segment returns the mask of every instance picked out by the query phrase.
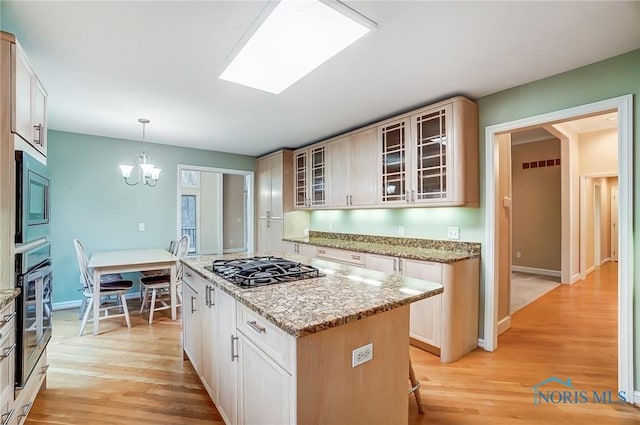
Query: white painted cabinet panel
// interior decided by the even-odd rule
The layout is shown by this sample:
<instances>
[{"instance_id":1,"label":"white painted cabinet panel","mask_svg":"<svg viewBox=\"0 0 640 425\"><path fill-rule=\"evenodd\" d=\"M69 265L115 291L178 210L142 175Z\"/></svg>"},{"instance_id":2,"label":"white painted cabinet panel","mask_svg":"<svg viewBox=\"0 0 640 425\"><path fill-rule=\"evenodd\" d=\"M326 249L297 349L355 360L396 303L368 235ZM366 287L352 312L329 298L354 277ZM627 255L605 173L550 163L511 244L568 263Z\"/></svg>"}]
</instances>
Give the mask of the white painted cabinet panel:
<instances>
[{"instance_id":1,"label":"white painted cabinet panel","mask_svg":"<svg viewBox=\"0 0 640 425\"><path fill-rule=\"evenodd\" d=\"M378 190L378 181L377 177L378 173L377 160L378 155L377 142L377 135L375 127L367 130L352 134L350 138L349 173L349 191L350 201L349 206L370 206L376 204L376 198Z\"/></svg>"},{"instance_id":2,"label":"white painted cabinet panel","mask_svg":"<svg viewBox=\"0 0 640 425\"><path fill-rule=\"evenodd\" d=\"M222 291L217 291L216 296L217 319L218 349L218 399L217 408L227 425L237 425L237 392L238 384L237 379L238 357L238 339L236 325L236 301L229 295Z\"/></svg>"},{"instance_id":3,"label":"white painted cabinet panel","mask_svg":"<svg viewBox=\"0 0 640 425\"><path fill-rule=\"evenodd\" d=\"M201 335L202 323L199 294L197 286L185 279L183 282L183 305L182 309L184 330L183 335L183 349L188 356L194 368L199 374L201 373L202 357Z\"/></svg>"},{"instance_id":4,"label":"white painted cabinet panel","mask_svg":"<svg viewBox=\"0 0 640 425\"><path fill-rule=\"evenodd\" d=\"M327 145L328 171L330 177L328 183L328 206L333 207L345 207L350 205L351 186L350 185L350 136L333 141Z\"/></svg>"},{"instance_id":5,"label":"white painted cabinet panel","mask_svg":"<svg viewBox=\"0 0 640 425\"><path fill-rule=\"evenodd\" d=\"M202 360L202 367L201 374L203 383L213 401L217 403L218 398L217 385L218 354L217 349L218 344L217 331L216 288L212 284L206 283L204 287L204 293L201 297L202 307L202 328L201 332Z\"/></svg>"}]
</instances>

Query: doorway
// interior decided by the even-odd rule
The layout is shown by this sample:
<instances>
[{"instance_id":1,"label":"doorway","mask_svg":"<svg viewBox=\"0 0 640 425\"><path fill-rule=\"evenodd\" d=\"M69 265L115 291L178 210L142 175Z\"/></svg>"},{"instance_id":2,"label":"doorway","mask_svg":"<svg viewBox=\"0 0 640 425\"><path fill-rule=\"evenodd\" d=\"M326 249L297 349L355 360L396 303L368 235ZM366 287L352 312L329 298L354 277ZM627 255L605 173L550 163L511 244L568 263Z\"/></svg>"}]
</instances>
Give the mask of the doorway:
<instances>
[{"instance_id":1,"label":"doorway","mask_svg":"<svg viewBox=\"0 0 640 425\"><path fill-rule=\"evenodd\" d=\"M178 165L177 237L188 234L191 240L189 255L207 255L249 251L253 250L254 231L253 220L253 172L245 171L186 165Z\"/></svg>"},{"instance_id":2,"label":"doorway","mask_svg":"<svg viewBox=\"0 0 640 425\"><path fill-rule=\"evenodd\" d=\"M499 243L504 236L500 229L500 223L504 215L504 208L511 205L500 191L500 142L501 135L518 129L565 121L578 117L593 115L614 111L618 113L618 159L619 181L618 201L619 209L619 244L618 257L619 261L618 274L619 278L618 317L619 336L618 347L618 390L633 394L633 323L632 319L633 247L631 238L632 230L633 207L632 198L633 191L632 134L632 97L630 95L488 127L485 132L486 148L486 175L485 185L487 202L486 207L486 247L488 260L484 265L484 348L490 352L498 347L498 299L502 249ZM572 259L576 258L576 244L565 238L563 224L562 250ZM576 217L577 204L571 201L567 208L563 208L569 217ZM568 198L573 201L578 195L573 189ZM572 171L570 166L562 174Z\"/></svg>"}]
</instances>

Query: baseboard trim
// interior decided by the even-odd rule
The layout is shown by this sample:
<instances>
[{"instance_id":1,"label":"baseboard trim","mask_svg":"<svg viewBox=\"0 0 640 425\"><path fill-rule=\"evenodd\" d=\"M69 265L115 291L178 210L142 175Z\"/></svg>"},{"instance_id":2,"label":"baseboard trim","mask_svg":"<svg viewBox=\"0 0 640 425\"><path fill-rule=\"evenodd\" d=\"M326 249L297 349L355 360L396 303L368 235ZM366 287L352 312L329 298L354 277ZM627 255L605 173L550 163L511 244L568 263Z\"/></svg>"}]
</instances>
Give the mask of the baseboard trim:
<instances>
[{"instance_id":1,"label":"baseboard trim","mask_svg":"<svg viewBox=\"0 0 640 425\"><path fill-rule=\"evenodd\" d=\"M507 316L498 322L498 335L499 335L510 329L511 325L511 316Z\"/></svg>"},{"instance_id":2,"label":"baseboard trim","mask_svg":"<svg viewBox=\"0 0 640 425\"><path fill-rule=\"evenodd\" d=\"M485 349L485 343L483 338L478 338L478 347L483 348L481 349Z\"/></svg>"},{"instance_id":3,"label":"baseboard trim","mask_svg":"<svg viewBox=\"0 0 640 425\"><path fill-rule=\"evenodd\" d=\"M585 276L591 273L597 269L595 268L597 267L593 266L589 268L585 271Z\"/></svg>"},{"instance_id":4,"label":"baseboard trim","mask_svg":"<svg viewBox=\"0 0 640 425\"><path fill-rule=\"evenodd\" d=\"M640 391L635 391L634 394L634 398L633 403L636 405L640 406Z\"/></svg>"},{"instance_id":5,"label":"baseboard trim","mask_svg":"<svg viewBox=\"0 0 640 425\"><path fill-rule=\"evenodd\" d=\"M56 303L52 303L52 310L54 311L71 309L75 308L79 308L81 306L82 300L74 300L72 301L60 302ZM136 292L131 292L126 295L126 299L140 299L140 294Z\"/></svg>"},{"instance_id":6,"label":"baseboard trim","mask_svg":"<svg viewBox=\"0 0 640 425\"><path fill-rule=\"evenodd\" d=\"M569 284L573 284L583 279L582 275L579 273L578 273L571 277Z\"/></svg>"},{"instance_id":7,"label":"baseboard trim","mask_svg":"<svg viewBox=\"0 0 640 425\"><path fill-rule=\"evenodd\" d=\"M548 276L557 277L561 277L561 272L557 270L553 270L538 268L519 266L512 265L511 269L513 273L514 272L519 272L532 274Z\"/></svg>"}]
</instances>

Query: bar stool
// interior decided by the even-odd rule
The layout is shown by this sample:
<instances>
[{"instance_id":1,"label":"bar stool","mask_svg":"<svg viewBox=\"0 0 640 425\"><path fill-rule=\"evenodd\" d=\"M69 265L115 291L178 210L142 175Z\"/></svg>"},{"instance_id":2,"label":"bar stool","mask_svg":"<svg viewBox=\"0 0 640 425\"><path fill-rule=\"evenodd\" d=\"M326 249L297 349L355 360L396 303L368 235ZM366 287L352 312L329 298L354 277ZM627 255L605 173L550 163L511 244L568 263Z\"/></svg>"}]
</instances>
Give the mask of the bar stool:
<instances>
[{"instance_id":1,"label":"bar stool","mask_svg":"<svg viewBox=\"0 0 640 425\"><path fill-rule=\"evenodd\" d=\"M424 410L419 389L421 385L419 381L415 378L415 373L412 366L411 359L409 359L409 379L412 387L409 390L409 394L413 393L415 397L418 408L419 413L422 414L424 413Z\"/></svg>"}]
</instances>

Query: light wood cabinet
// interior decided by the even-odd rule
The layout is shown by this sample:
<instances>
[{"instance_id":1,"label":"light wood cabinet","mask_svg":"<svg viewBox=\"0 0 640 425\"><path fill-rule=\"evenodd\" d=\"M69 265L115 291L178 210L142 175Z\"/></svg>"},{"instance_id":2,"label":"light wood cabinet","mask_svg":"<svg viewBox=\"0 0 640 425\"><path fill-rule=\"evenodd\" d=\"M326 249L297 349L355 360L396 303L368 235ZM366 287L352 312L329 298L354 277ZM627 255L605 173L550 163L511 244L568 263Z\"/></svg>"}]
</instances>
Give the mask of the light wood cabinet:
<instances>
[{"instance_id":1,"label":"light wood cabinet","mask_svg":"<svg viewBox=\"0 0 640 425\"><path fill-rule=\"evenodd\" d=\"M419 110L397 119L388 121L378 127L378 134L380 151L379 204L386 205L479 206L478 145L478 118L477 106L468 99L457 97Z\"/></svg>"},{"instance_id":2,"label":"light wood cabinet","mask_svg":"<svg viewBox=\"0 0 640 425\"><path fill-rule=\"evenodd\" d=\"M328 207L345 207L370 206L376 204L377 190L377 169L371 165L377 162L377 136L375 127L367 130L355 133L349 136L335 140L328 144L328 174L329 194Z\"/></svg>"},{"instance_id":3,"label":"light wood cabinet","mask_svg":"<svg viewBox=\"0 0 640 425\"><path fill-rule=\"evenodd\" d=\"M14 93L15 106L11 128L13 132L46 157L46 114L47 92L38 78L21 46L16 41L13 52L15 84Z\"/></svg>"},{"instance_id":4,"label":"light wood cabinet","mask_svg":"<svg viewBox=\"0 0 640 425\"><path fill-rule=\"evenodd\" d=\"M317 253L316 246L302 243L296 243L287 241L283 241L283 252L287 253L300 255L312 258L316 257Z\"/></svg>"},{"instance_id":5,"label":"light wood cabinet","mask_svg":"<svg viewBox=\"0 0 640 425\"><path fill-rule=\"evenodd\" d=\"M216 405L219 412L227 425L233 425L237 424L238 378L237 374L239 354L238 353L238 338L236 326L236 301L229 295L222 291L217 291L216 304L218 318L217 323L218 345L218 402Z\"/></svg>"},{"instance_id":6,"label":"light wood cabinet","mask_svg":"<svg viewBox=\"0 0 640 425\"><path fill-rule=\"evenodd\" d=\"M327 205L327 146L323 144L316 144L309 148L298 149L294 152L293 159L294 187L294 208L298 209L315 208L323 207Z\"/></svg>"},{"instance_id":7,"label":"light wood cabinet","mask_svg":"<svg viewBox=\"0 0 640 425\"><path fill-rule=\"evenodd\" d=\"M282 150L258 159L256 163L256 186L257 236L256 245L257 251L282 251L281 240L283 236L284 221L284 214L292 209L292 164L293 152L289 150Z\"/></svg>"},{"instance_id":8,"label":"light wood cabinet","mask_svg":"<svg viewBox=\"0 0 640 425\"><path fill-rule=\"evenodd\" d=\"M443 363L453 362L477 347L479 287L479 262L477 258L450 263L440 263L423 261L366 253L366 267L370 269L443 284L444 290L442 294L412 303L410 307L410 338L412 344L440 356Z\"/></svg>"}]
</instances>

